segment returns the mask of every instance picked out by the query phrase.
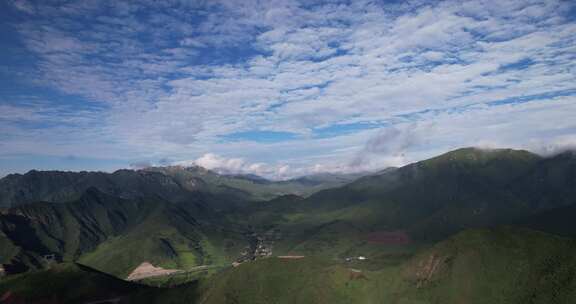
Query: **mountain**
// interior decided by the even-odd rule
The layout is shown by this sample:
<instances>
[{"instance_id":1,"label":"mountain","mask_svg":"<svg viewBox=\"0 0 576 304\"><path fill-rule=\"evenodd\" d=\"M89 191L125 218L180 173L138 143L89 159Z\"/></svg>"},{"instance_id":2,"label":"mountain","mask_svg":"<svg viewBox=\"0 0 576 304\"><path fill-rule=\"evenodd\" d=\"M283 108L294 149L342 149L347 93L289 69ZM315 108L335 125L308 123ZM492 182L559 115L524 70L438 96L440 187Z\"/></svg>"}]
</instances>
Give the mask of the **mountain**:
<instances>
[{"instance_id":1,"label":"mountain","mask_svg":"<svg viewBox=\"0 0 576 304\"><path fill-rule=\"evenodd\" d=\"M242 246L250 245L251 239L245 235L252 229L246 221L230 221L228 215L252 210L250 201L294 191L300 193L328 185L342 183L346 178L319 181L312 185L293 181L273 182L254 177L221 175L199 167L161 167L142 170L120 170L110 174L98 172L85 172L31 171L23 175L10 175L0 181L0 202L14 207L3 209L0 216L0 264L5 263L12 272L45 268L43 256L54 254L60 261L80 261L101 270L124 277L141 262L150 261L162 266L185 269L199 265L229 263L239 256Z\"/></svg>"},{"instance_id":2,"label":"mountain","mask_svg":"<svg viewBox=\"0 0 576 304\"><path fill-rule=\"evenodd\" d=\"M42 255L53 253L67 261L80 261L98 269L123 276L146 260L170 268L189 268L199 265L228 263L239 257L243 246L253 246L254 234L276 233L281 236L274 240L273 254L298 254L339 257L355 253L394 250L408 253L468 228L515 224L524 219L573 204L576 193L574 154L568 153L544 158L526 151L505 149L488 150L464 148L399 168L387 170L358 178L343 186L319 191L307 197L283 195L269 201L251 203L246 196L254 198L279 185L294 183L317 185L313 180L332 181L345 180L335 175L321 175L282 182L266 182L258 178L220 175L198 167L162 167L136 171L124 170L112 174L94 173L30 172L24 175L7 177L3 182L19 186L2 188L15 190L25 184L31 190L18 197L18 191L12 191L8 200L23 202L32 198L72 198L82 189L87 188L77 199L62 203L37 202L3 210L0 219L3 264L9 262L17 267L40 268ZM50 185L59 185L51 192Z\"/></svg>"},{"instance_id":3,"label":"mountain","mask_svg":"<svg viewBox=\"0 0 576 304\"><path fill-rule=\"evenodd\" d=\"M172 201L177 201L186 199L190 190L198 190L202 188L202 181L197 181L188 185L187 191L168 176L154 172L126 170L119 170L111 174L100 172L73 172L51 171L37 171L33 170L25 174L11 174L0 180L0 207L11 207L39 201L54 202L67 202L79 199L88 188L97 188L102 192L119 197L129 199L139 197L158 197Z\"/></svg>"},{"instance_id":4,"label":"mountain","mask_svg":"<svg viewBox=\"0 0 576 304\"><path fill-rule=\"evenodd\" d=\"M105 193L123 198L131 199L141 197L159 198L173 202L180 202L188 200L190 196L198 192L209 193L227 201L259 201L272 199L278 196L289 194L307 196L317 191L332 187L339 186L359 176L360 175L333 175L329 178L319 176L278 182L270 181L260 177L243 175L222 175L200 167L189 167L172 166L168 167L153 167L140 170L118 170L113 173L93 172L31 171L25 174L12 174L0 179L0 208L6 208L39 201L56 202L65 202L77 200L88 188L96 188ZM314 183L306 182L313 179Z\"/></svg>"},{"instance_id":5,"label":"mountain","mask_svg":"<svg viewBox=\"0 0 576 304\"><path fill-rule=\"evenodd\" d=\"M366 241L374 234L387 235L391 238L410 239L410 246L438 241L465 229L479 227L491 227L504 224L512 224L524 218L546 211L575 203L576 173L573 154L544 158L523 150L464 148L393 170L362 177L344 186L320 191L304 199L263 206L261 213L253 212L253 221L285 231L286 238L275 245L279 250L294 254L315 254L341 256L351 250L372 250L373 245Z\"/></svg>"},{"instance_id":6,"label":"mountain","mask_svg":"<svg viewBox=\"0 0 576 304\"><path fill-rule=\"evenodd\" d=\"M301 196L308 196L313 193L322 190L343 185L369 173L347 174L317 174L281 181L272 181L256 175L250 174L239 174L234 175L218 174L212 171L196 166L188 167L171 166L167 167L154 167L145 169L146 171L155 172L160 172L171 177L181 185L187 185L190 180L201 179L212 192L218 192L224 189L234 189L246 195L249 199L262 201L274 199L279 196L291 194Z\"/></svg>"},{"instance_id":7,"label":"mountain","mask_svg":"<svg viewBox=\"0 0 576 304\"><path fill-rule=\"evenodd\" d=\"M123 278L145 262L161 268L195 272L198 266L214 267L209 276L184 276L174 282L192 282L172 289L145 289L132 293L132 287L121 300L142 296L138 303L197 301L203 303L372 303L376 302L409 303L573 303L576 277L575 242L576 231L573 219L576 211L576 154L568 152L544 158L523 150L464 148L399 168L394 168L359 177L350 177L351 183L332 175L311 176L290 181L274 182L254 176L225 176L200 168L165 167L134 171L124 170L113 173L30 172L23 175L11 175L1 181L1 200L12 207L0 209L0 264L9 273L34 270L0 279L0 291L13 291L11 298L28 297L30 291L18 292L4 283L19 277L21 287L36 275L56 276L54 262L77 263ZM341 182L346 184L307 195L281 194L290 189L311 189ZM278 258L274 256L306 256L300 259ZM230 266L233 261L245 261L237 267ZM269 258L258 257L263 252L272 254ZM84 273L76 267L72 273ZM185 300L178 295L190 295Z\"/></svg>"},{"instance_id":8,"label":"mountain","mask_svg":"<svg viewBox=\"0 0 576 304\"><path fill-rule=\"evenodd\" d=\"M526 174L520 177L512 186L515 193L516 193L533 208L548 208L553 201L555 206L564 206L576 204L576 151L566 151L559 154L544 158Z\"/></svg>"},{"instance_id":9,"label":"mountain","mask_svg":"<svg viewBox=\"0 0 576 304\"><path fill-rule=\"evenodd\" d=\"M157 199L124 199L105 194L94 188L89 188L79 200L66 203L53 203L41 202L29 204L5 210L0 216L0 224L2 235L0 246L6 253L0 256L0 263L7 264L7 269L13 272L17 272L31 268L43 268L45 264L43 256L53 254L58 261L80 261L95 268L124 277L141 263L147 261L169 268L185 269L200 265L225 263L234 258L241 247L248 243L244 235L245 230L227 222L203 197L198 196L184 203L177 204Z\"/></svg>"},{"instance_id":10,"label":"mountain","mask_svg":"<svg viewBox=\"0 0 576 304\"><path fill-rule=\"evenodd\" d=\"M370 172L363 172L359 173L320 173L308 175L284 181L278 183L285 184L298 184L314 186L324 188L332 188L336 186L340 186L344 185L364 176L370 175ZM324 185L331 185L329 187Z\"/></svg>"},{"instance_id":11,"label":"mountain","mask_svg":"<svg viewBox=\"0 0 576 304\"><path fill-rule=\"evenodd\" d=\"M544 211L540 213L523 218L514 223L515 225L529 228L550 233L557 235L571 237L576 237L576 221L574 220L576 217L576 204L572 205L555 208Z\"/></svg>"}]
</instances>

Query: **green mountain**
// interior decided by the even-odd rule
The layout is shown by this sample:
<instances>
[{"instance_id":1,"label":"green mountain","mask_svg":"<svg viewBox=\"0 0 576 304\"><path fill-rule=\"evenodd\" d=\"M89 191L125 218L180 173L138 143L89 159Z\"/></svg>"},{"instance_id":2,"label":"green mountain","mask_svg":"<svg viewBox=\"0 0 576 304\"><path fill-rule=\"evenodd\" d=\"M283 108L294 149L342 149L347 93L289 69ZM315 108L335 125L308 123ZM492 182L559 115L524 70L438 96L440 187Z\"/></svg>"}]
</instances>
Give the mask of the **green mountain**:
<instances>
[{"instance_id":1,"label":"green mountain","mask_svg":"<svg viewBox=\"0 0 576 304\"><path fill-rule=\"evenodd\" d=\"M547 210L540 213L523 218L514 223L515 225L529 228L554 234L569 237L576 237L576 221L574 220L576 217L576 204L560 207Z\"/></svg>"},{"instance_id":2,"label":"green mountain","mask_svg":"<svg viewBox=\"0 0 576 304\"><path fill-rule=\"evenodd\" d=\"M438 241L465 229L477 227L491 227L503 224L511 224L544 211L576 203L576 171L573 154L543 158L527 151L504 149L486 150L466 148L453 151L440 156L374 175L362 177L353 182L341 187L320 191L307 198L278 203L272 201L257 211L251 212L252 220L264 227L274 227L285 233L285 238L274 246L282 252L342 256L349 251L372 250L370 239L372 235L405 239L404 243L415 245Z\"/></svg>"},{"instance_id":3,"label":"green mountain","mask_svg":"<svg viewBox=\"0 0 576 304\"><path fill-rule=\"evenodd\" d=\"M153 167L140 170L119 170L113 173L93 172L32 171L25 174L12 174L0 179L0 209L34 202L43 201L60 203L77 200L88 188L96 188L105 193L119 197L130 199L141 197L159 198L173 202L180 202L185 201L198 192L209 193L229 201L242 201L246 200L257 201L273 199L278 196L290 194L306 196L323 189L340 186L361 176L360 174L343 174L317 175L284 181L270 181L257 176L235 175L222 175L200 167L188 167L173 166L169 167Z\"/></svg>"},{"instance_id":4,"label":"green mountain","mask_svg":"<svg viewBox=\"0 0 576 304\"><path fill-rule=\"evenodd\" d=\"M0 207L11 207L40 201L60 203L77 200L90 188L94 188L111 195L128 199L140 197L159 197L166 200L175 201L181 201L188 198L189 192L185 190L171 178L162 174L153 172L126 170L119 170L111 174L100 172L73 172L51 171L37 171L33 170L25 174L11 174L0 180ZM197 189L201 188L202 182L198 181Z\"/></svg>"},{"instance_id":5,"label":"green mountain","mask_svg":"<svg viewBox=\"0 0 576 304\"><path fill-rule=\"evenodd\" d=\"M169 268L187 269L198 265L228 263L247 242L244 236L244 230L229 223L216 211L210 206L210 202L199 196L185 203L178 204L160 200L142 199L122 199L101 192L92 187L77 201L65 203L33 203L10 209L0 215L0 226L2 230L1 247L5 253L0 258L0 263L8 264L9 269L15 271L45 267L42 256L54 254L57 260L70 261L79 261L103 271L124 277L133 269L141 263L147 261Z\"/></svg>"},{"instance_id":6,"label":"green mountain","mask_svg":"<svg viewBox=\"0 0 576 304\"><path fill-rule=\"evenodd\" d=\"M344 186L320 191L305 198L293 195L283 195L267 202L253 203L248 201L264 194L259 185L270 187L294 182L272 182L251 176L225 176L197 167L162 167L136 171L124 170L111 174L95 173L30 172L24 175L6 177L2 182L20 185L3 189L30 188L26 194L9 196L15 203L38 197L71 198L84 188L83 196L67 203L35 203L9 209L0 217L1 262L32 268L41 268L40 256L53 253L65 261L81 261L98 269L124 276L132 269L146 260L171 268L190 268L198 265L227 263L239 257L242 247L254 245L254 235L277 231L272 250L274 254L300 254L336 257L387 250L408 253L468 228L514 224L547 211L576 204L576 170L574 153L566 153L545 159L526 151L505 149L489 150L466 148L450 152L424 161L362 177ZM333 175L300 178L299 184L319 185L345 180ZM544 231L555 232L559 229L541 227ZM49 190L51 184L59 185L54 192ZM85 188L95 183L100 187ZM563 231L563 235L570 235L571 231Z\"/></svg>"},{"instance_id":7,"label":"green mountain","mask_svg":"<svg viewBox=\"0 0 576 304\"><path fill-rule=\"evenodd\" d=\"M77 262L124 279L140 264L147 262L159 267L193 271L208 266L226 270L180 288L148 291L147 300L173 299L178 304L178 293L187 293L201 303L453 303L572 303L576 262L572 257L576 249L574 241L560 236L574 237L576 233L573 217L576 209L576 154L569 152L550 157L541 157L526 151L505 149L487 150L464 148L423 161L357 178L321 175L280 182L269 181L255 176L225 176L199 168L165 167L134 171L124 170L109 174L104 173L30 172L24 175L11 175L0 181L0 200L12 208L0 209L0 263L9 272L51 273L37 270L55 267L45 256L54 256L57 262ZM271 256L304 255L305 259L260 258L233 268L229 266L234 260L251 261L259 252L271 252ZM308 194L303 193L338 183L345 185ZM504 225L532 228L543 232L517 228L498 228ZM172 282L195 280L195 276L185 276Z\"/></svg>"},{"instance_id":8,"label":"green mountain","mask_svg":"<svg viewBox=\"0 0 576 304\"><path fill-rule=\"evenodd\" d=\"M369 173L347 174L317 174L281 181L272 181L256 175L247 174L241 175L232 175L218 174L210 170L195 166L189 167L172 166L168 167L155 167L143 169L149 172L159 172L171 177L179 184L185 188L190 190L194 190L198 179L204 181L204 188L214 193L218 193L224 190L234 190L252 200L269 200L279 196L291 194L301 196L307 196L318 191L343 185Z\"/></svg>"}]
</instances>

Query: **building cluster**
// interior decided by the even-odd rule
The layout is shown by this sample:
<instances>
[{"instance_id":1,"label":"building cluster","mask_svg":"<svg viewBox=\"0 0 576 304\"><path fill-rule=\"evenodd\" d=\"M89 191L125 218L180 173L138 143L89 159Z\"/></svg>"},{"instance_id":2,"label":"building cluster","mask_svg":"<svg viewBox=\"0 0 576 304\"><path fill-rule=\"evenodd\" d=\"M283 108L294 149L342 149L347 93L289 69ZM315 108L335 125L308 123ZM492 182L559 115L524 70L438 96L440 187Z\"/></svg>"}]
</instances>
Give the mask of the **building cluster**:
<instances>
[{"instance_id":1,"label":"building cluster","mask_svg":"<svg viewBox=\"0 0 576 304\"><path fill-rule=\"evenodd\" d=\"M251 244L245 247L243 251L240 253L240 257L233 263L233 266L237 266L244 262L272 256L273 250L273 246L275 241L281 239L282 235L279 231L272 229L261 234L255 233L250 234Z\"/></svg>"}]
</instances>

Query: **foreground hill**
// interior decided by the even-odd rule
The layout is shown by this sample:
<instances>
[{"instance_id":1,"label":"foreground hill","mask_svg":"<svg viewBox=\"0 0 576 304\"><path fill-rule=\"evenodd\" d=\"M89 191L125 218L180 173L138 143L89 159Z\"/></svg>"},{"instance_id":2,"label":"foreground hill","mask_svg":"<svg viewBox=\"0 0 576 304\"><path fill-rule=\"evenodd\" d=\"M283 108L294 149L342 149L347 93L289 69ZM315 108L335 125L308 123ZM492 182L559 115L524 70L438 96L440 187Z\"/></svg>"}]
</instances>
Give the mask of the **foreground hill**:
<instances>
[{"instance_id":1,"label":"foreground hill","mask_svg":"<svg viewBox=\"0 0 576 304\"><path fill-rule=\"evenodd\" d=\"M386 255L378 259L349 263L312 259L279 259L273 258L244 265L226 272L215 278L209 290L203 294L202 303L412 303L427 304L488 303L492 304L557 303L573 303L576 299L576 259L573 254L576 249L576 242L529 230L510 228L468 230L419 253L405 262Z\"/></svg>"},{"instance_id":2,"label":"foreground hill","mask_svg":"<svg viewBox=\"0 0 576 304\"><path fill-rule=\"evenodd\" d=\"M1 303L12 304L43 304L114 303L142 303L146 304L165 303L194 303L197 298L197 284L193 282L177 288L167 289L155 288L124 281L86 266L74 263L65 263L63 264L55 265L49 269L10 277L0 280L0 297Z\"/></svg>"},{"instance_id":3,"label":"foreground hill","mask_svg":"<svg viewBox=\"0 0 576 304\"><path fill-rule=\"evenodd\" d=\"M26 274L0 281L0 295L10 292L14 298L27 299L57 299L78 300L116 297L127 303L201 303L209 304L257 303L381 303L404 304L457 304L461 303L478 304L567 304L576 302L576 241L525 229L503 227L495 229L474 229L464 231L427 249L421 250L412 256L397 256L385 254L377 258L349 262L338 260L306 257L298 259L272 257L242 264L234 268L230 268L209 278L168 289L149 288L126 283L80 266L58 266L50 270Z\"/></svg>"},{"instance_id":4,"label":"foreground hill","mask_svg":"<svg viewBox=\"0 0 576 304\"><path fill-rule=\"evenodd\" d=\"M49 270L18 275L3 279L0 284L0 298L2 303L12 304L27 303L85 303L113 299L121 299L134 294L145 292L148 288L124 281L82 265L70 263L57 265Z\"/></svg>"}]
</instances>

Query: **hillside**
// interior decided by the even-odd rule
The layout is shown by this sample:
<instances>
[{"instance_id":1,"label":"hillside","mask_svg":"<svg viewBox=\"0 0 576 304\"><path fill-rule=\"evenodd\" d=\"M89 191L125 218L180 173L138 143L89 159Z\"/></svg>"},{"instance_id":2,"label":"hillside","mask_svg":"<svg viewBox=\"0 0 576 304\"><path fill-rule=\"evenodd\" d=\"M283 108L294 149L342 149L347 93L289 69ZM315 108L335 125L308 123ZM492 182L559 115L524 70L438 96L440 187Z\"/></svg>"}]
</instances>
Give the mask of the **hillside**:
<instances>
[{"instance_id":1,"label":"hillside","mask_svg":"<svg viewBox=\"0 0 576 304\"><path fill-rule=\"evenodd\" d=\"M117 299L122 303L204 303L208 304L247 303L351 303L456 304L464 302L471 304L550 304L567 304L576 301L576 259L573 254L576 249L576 241L530 230L508 227L493 229L474 229L464 231L427 249L420 250L412 256L398 256L387 254L361 261L347 261L307 257L296 259L273 257L243 264L216 274L210 278L164 289L152 288L125 282L78 264L63 264L55 266L48 270L14 276L0 280L0 295L10 294L10 299L25 300L29 303L38 303L42 300L52 299L52 303L72 303L100 299Z\"/></svg>"},{"instance_id":2,"label":"hillside","mask_svg":"<svg viewBox=\"0 0 576 304\"><path fill-rule=\"evenodd\" d=\"M530 230L507 227L495 229L479 229L465 231L420 253L403 267L403 277L412 288L402 292L405 298L426 300L430 303L460 303L464 300L468 303L571 303L576 301L576 260L573 254L576 250L576 241Z\"/></svg>"},{"instance_id":3,"label":"hillside","mask_svg":"<svg viewBox=\"0 0 576 304\"><path fill-rule=\"evenodd\" d=\"M269 200L279 196L291 194L301 196L307 196L318 191L344 185L368 173L356 174L320 174L310 175L282 181L273 181L254 175L234 175L218 174L210 170L194 166L190 167L170 166L168 167L153 167L144 169L144 171L153 172L160 172L172 178L179 184L188 189L190 184L192 187L188 190L194 190L195 185L194 181L198 179L204 181L204 187L208 190L215 193L233 189L253 200Z\"/></svg>"},{"instance_id":4,"label":"hillside","mask_svg":"<svg viewBox=\"0 0 576 304\"><path fill-rule=\"evenodd\" d=\"M571 237L576 237L576 221L574 220L576 217L576 204L550 209L534 215L523 218L513 224L562 236Z\"/></svg>"},{"instance_id":5,"label":"hillside","mask_svg":"<svg viewBox=\"0 0 576 304\"><path fill-rule=\"evenodd\" d=\"M222 192L216 190L218 182L205 177L202 191L185 190L182 186L191 175L174 168L178 173L127 171L128 191L111 194L96 187L89 188L76 200L65 202L37 202L2 210L0 217L0 263L7 264L7 270L19 271L46 267L42 256L54 254L57 260L76 261L123 278L144 261L168 269L189 269L204 265L226 266L236 259L255 256L258 244L274 255L302 255L324 259L339 259L360 255L375 258L384 255L409 256L465 229L515 225L568 236L576 235L576 230L569 215L573 211L576 168L573 155L569 153L543 158L525 151L511 150L484 150L467 148L450 152L428 160L362 177L341 187L320 191L308 197L285 195L257 203L249 201L235 194L239 188ZM264 180L253 177L237 176L233 179L256 184L269 184ZM33 172L20 177L30 179L36 174L40 180L53 173ZM33 193L53 193L42 190ZM221 178L207 171L214 178Z\"/></svg>"},{"instance_id":6,"label":"hillside","mask_svg":"<svg viewBox=\"0 0 576 304\"><path fill-rule=\"evenodd\" d=\"M209 288L202 296L202 303L415 303L426 304L489 303L493 304L556 303L572 303L576 298L576 260L572 254L576 249L576 242L529 230L502 227L504 228L468 230L418 253L408 260L395 260L390 256L349 263L306 258L300 259L284 259L272 258L240 266L223 273L214 279Z\"/></svg>"},{"instance_id":7,"label":"hillside","mask_svg":"<svg viewBox=\"0 0 576 304\"><path fill-rule=\"evenodd\" d=\"M134 267L145 261L172 268L186 268L207 264L222 263L234 258L247 242L242 229L229 224L200 197L182 204L175 204L161 200L139 199L127 200L108 195L93 188L87 191L79 200L67 203L34 203L7 210L0 217L0 225L4 237L0 239L1 245L7 251L6 255L2 255L0 263L7 263L15 272L31 268L43 268L43 255L54 254L57 260L70 261L78 260L97 269L125 277Z\"/></svg>"},{"instance_id":8,"label":"hillside","mask_svg":"<svg viewBox=\"0 0 576 304\"><path fill-rule=\"evenodd\" d=\"M174 304L194 302L198 297L197 282L192 282L172 289L155 288L124 281L81 264L71 263L66 263L53 266L47 270L37 271L0 279L0 299L2 303L11 304L29 303L34 304L67 304L90 303L134 303L153 304L170 303Z\"/></svg>"},{"instance_id":9,"label":"hillside","mask_svg":"<svg viewBox=\"0 0 576 304\"><path fill-rule=\"evenodd\" d=\"M122 198L131 199L142 197L159 198L172 202L179 202L186 201L199 192L216 196L215 204L222 200L229 202L253 200L254 201L268 200L282 195L291 194L306 196L323 189L340 186L361 176L357 174L348 174L318 175L296 179L276 182L260 178L249 177L240 175L222 175L200 167L187 167L174 166L170 167L153 167L140 170L119 170L113 173L93 172L31 171L25 174L12 174L0 179L0 209L35 202L42 201L59 203L77 200L88 188L95 188L104 193ZM232 205L220 204L225 208Z\"/></svg>"},{"instance_id":10,"label":"hillside","mask_svg":"<svg viewBox=\"0 0 576 304\"><path fill-rule=\"evenodd\" d=\"M443 239L464 229L478 227L490 227L503 224L512 224L524 218L574 203L576 186L574 158L563 155L543 158L526 151L505 149L486 150L465 148L379 174L364 177L344 186L318 192L307 198L277 204L273 202L252 213L253 221L264 227L273 227L284 232L286 237L274 246L283 252L309 254L329 254L333 256L341 256L350 250L373 250L374 245L366 240L373 234L392 236L396 235L411 240L408 244L425 244Z\"/></svg>"},{"instance_id":11,"label":"hillside","mask_svg":"<svg viewBox=\"0 0 576 304\"><path fill-rule=\"evenodd\" d=\"M33 272L2 279L0 282L0 297L3 303L11 304L24 303L86 303L92 301L96 301L112 299L122 299L134 294L146 292L148 288L123 281L111 276L82 265L70 263L71 264L60 264L46 271Z\"/></svg>"}]
</instances>

